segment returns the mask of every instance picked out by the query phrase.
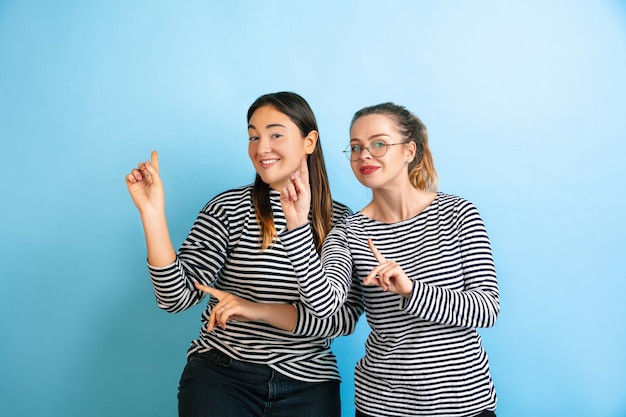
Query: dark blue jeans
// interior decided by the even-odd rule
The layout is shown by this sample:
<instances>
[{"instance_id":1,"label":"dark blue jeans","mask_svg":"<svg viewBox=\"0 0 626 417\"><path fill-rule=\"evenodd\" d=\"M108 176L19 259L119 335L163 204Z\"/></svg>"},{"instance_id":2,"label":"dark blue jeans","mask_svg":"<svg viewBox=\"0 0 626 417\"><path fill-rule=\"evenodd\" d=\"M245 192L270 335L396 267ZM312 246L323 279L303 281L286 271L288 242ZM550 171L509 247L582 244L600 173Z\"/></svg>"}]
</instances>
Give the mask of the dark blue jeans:
<instances>
[{"instance_id":1,"label":"dark blue jeans","mask_svg":"<svg viewBox=\"0 0 626 417\"><path fill-rule=\"evenodd\" d=\"M235 360L215 349L206 353L192 354L189 358L181 377L178 396L179 417L340 417L341 413L339 381L331 381L319 383L311 383L299 381L289 378L273 370L267 365L249 363Z\"/></svg>"}]
</instances>

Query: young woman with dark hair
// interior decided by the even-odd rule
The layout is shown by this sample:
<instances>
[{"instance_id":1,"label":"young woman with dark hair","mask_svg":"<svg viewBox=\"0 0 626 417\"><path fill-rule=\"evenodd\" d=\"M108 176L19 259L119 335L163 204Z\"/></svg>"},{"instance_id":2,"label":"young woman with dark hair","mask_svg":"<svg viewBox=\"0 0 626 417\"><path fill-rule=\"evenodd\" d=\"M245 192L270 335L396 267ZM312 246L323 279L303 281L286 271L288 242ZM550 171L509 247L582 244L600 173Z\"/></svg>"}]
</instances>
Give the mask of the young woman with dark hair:
<instances>
[{"instance_id":1,"label":"young woman with dark hair","mask_svg":"<svg viewBox=\"0 0 626 417\"><path fill-rule=\"evenodd\" d=\"M312 172L306 179L312 195L309 206L313 246L319 250L332 225L352 213L346 206L332 200L328 183L316 119L307 102L294 92L279 92L259 97L248 110L249 156L257 172L254 184L226 191L211 199L200 212L189 234L178 251L174 249L169 235L164 206L164 190L159 173L158 155L154 151L150 161L142 162L126 176L127 186L141 217L146 239L149 271L159 307L173 313L185 310L201 302L207 292L212 295L202 315L203 325L198 339L192 341L179 387L179 415L183 417L210 416L339 417L341 412L339 387L340 379L336 359L330 348L331 339L353 332L363 308L359 286L355 285L344 308L330 318L318 319L302 306L296 277L286 255L281 236L286 229L286 222L281 203L281 192L300 171Z\"/></svg>"}]
</instances>

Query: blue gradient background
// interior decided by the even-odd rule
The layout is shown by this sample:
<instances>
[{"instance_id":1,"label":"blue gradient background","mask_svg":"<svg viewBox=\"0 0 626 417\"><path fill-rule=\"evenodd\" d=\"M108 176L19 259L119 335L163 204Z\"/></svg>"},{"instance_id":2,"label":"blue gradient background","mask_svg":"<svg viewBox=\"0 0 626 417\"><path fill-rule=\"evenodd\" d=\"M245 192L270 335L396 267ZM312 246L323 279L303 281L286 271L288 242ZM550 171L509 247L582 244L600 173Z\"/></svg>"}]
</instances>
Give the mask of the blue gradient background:
<instances>
[{"instance_id":1,"label":"blue gradient background","mask_svg":"<svg viewBox=\"0 0 626 417\"><path fill-rule=\"evenodd\" d=\"M501 288L502 313L495 327L481 331L499 396L498 416L626 417L626 250L625 229L626 3L622 1L308 1L0 1L0 416L176 416L176 389L189 341L197 335L202 306L174 316L157 309L145 265L145 250L141 225L124 183L125 174L154 149L159 150L171 232L176 247L183 241L200 207L219 191L251 182L255 173L248 159L245 114L253 99L264 93L290 89L304 95L317 114L334 197L358 210L370 196L355 180L343 155L351 114L363 106L391 100L416 111L428 127L442 191L463 196L477 205L489 229ZM353 416L352 366L362 353L367 330L363 319L356 334L334 343L342 370L344 416Z\"/></svg>"}]
</instances>

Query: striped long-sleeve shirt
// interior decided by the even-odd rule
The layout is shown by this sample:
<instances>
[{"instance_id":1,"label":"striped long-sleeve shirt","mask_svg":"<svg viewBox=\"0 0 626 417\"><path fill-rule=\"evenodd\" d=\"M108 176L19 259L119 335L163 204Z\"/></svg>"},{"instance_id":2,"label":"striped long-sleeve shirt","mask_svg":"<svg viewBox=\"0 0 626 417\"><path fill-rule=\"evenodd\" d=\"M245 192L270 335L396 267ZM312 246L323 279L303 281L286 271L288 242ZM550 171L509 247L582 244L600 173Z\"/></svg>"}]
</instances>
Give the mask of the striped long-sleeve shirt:
<instances>
[{"instance_id":1,"label":"striped long-sleeve shirt","mask_svg":"<svg viewBox=\"0 0 626 417\"><path fill-rule=\"evenodd\" d=\"M354 285L346 304L336 315L321 319L302 306L295 272L288 259L280 238L280 233L286 230L286 222L281 208L279 191L270 190L270 199L275 224L279 237L268 249L260 250L261 235L252 201L252 186L246 186L221 193L206 204L199 214L188 236L178 251L175 262L165 267L148 266L158 306L168 312L180 312L201 302L205 294L195 289L194 282L215 287L251 301L262 303L293 303L298 310L298 321L294 333L281 330L262 322L229 322L225 330L218 327L209 333L206 328L212 307L219 301L211 296L202 316L202 323L199 338L191 342L188 354L216 349L238 360L266 364L281 373L298 380L312 382L340 379L335 357L330 348L332 338L353 332L363 308L361 291L358 285ZM333 202L334 224L352 213L345 205Z\"/></svg>"},{"instance_id":2,"label":"striped long-sleeve shirt","mask_svg":"<svg viewBox=\"0 0 626 417\"><path fill-rule=\"evenodd\" d=\"M473 416L485 409L494 410L496 405L496 394L490 374L487 356L476 328L493 326L499 311L499 295L494 263L487 233L482 220L474 205L459 197L438 193L434 201L415 217L392 224L382 223L356 213L337 226L326 239L321 259L310 252L310 230L301 227L289 235L289 241L283 239L299 277L303 302L319 316L331 316L347 297L353 272L360 282L378 263L368 247L367 239L371 238L385 259L396 261L415 283L409 299L385 291L376 286L363 286L366 316L371 329L366 344L366 355L356 364L355 375L356 406L361 412L374 416ZM309 242L307 257L301 254L305 242Z\"/></svg>"}]
</instances>

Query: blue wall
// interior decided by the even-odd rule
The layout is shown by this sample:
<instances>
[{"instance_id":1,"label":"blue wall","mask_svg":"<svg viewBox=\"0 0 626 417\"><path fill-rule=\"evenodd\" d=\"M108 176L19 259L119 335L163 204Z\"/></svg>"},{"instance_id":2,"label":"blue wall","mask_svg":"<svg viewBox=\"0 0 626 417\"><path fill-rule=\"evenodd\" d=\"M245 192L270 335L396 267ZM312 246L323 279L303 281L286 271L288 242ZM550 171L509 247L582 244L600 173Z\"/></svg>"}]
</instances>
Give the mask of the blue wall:
<instances>
[{"instance_id":1,"label":"blue wall","mask_svg":"<svg viewBox=\"0 0 626 417\"><path fill-rule=\"evenodd\" d=\"M123 181L127 172L154 149L159 150L174 245L180 245L202 204L221 190L250 182L255 175L247 156L246 109L258 95L288 89L302 94L316 111L335 197L357 210L368 201L368 194L354 179L343 154L350 117L360 107L391 99L414 110L428 126L442 191L462 195L478 205L490 233L500 280L502 311L495 328L482 330L500 400L498 416L626 417L626 224L625 219L626 3L617 1L495 1L451 2L425 1L178 1L0 1L0 416L175 416L176 388L189 340L197 336L201 307L173 316L157 309L147 274L142 228ZM363 320L357 334L337 340L335 349L341 360L345 416L352 415L352 366L361 353L367 330Z\"/></svg>"}]
</instances>

